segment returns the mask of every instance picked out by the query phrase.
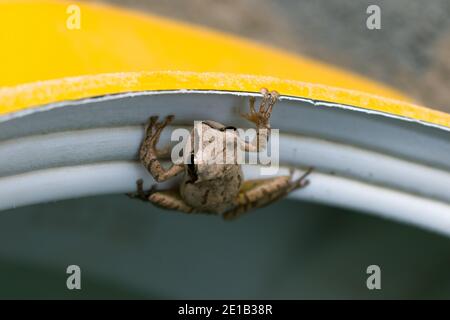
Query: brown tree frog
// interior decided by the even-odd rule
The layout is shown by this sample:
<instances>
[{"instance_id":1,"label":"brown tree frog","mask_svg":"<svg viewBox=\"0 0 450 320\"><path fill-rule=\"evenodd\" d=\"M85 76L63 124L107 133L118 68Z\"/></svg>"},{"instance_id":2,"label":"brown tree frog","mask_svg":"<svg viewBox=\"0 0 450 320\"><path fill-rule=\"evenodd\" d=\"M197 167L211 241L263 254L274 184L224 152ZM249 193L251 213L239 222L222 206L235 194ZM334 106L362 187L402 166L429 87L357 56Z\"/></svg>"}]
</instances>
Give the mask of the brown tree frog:
<instances>
[{"instance_id":1,"label":"brown tree frog","mask_svg":"<svg viewBox=\"0 0 450 320\"><path fill-rule=\"evenodd\" d=\"M154 116L149 119L145 132L145 136L140 149L140 161L157 182L163 182L179 174L185 174L179 187L169 190L156 190L155 186L148 192L143 191L143 179L137 180L137 193L131 196L150 202L159 207L189 213L205 213L222 215L226 219L232 219L254 208L262 207L282 198L292 191L305 186L309 183L305 178L310 173L311 169L299 178L294 179L293 175L273 177L273 178L244 181L241 165L237 163L213 164L205 162L195 163L196 155L193 151L190 155L191 161L187 164L173 164L167 170L160 164L160 159L170 153L170 148L162 150L156 148L162 131L175 117L171 115L166 117L163 121L158 122L158 117ZM270 92L266 89L261 89L262 99L259 109L255 110L255 97L251 97L249 101L249 113L242 116L256 125L257 136L250 142L244 141L236 136L235 139L243 150L250 152L259 152L265 148L268 140L270 129L270 115L279 95L276 91ZM214 130L214 138L202 139L202 146L206 147L208 143L214 143L210 140L221 139L225 140L236 133L233 127L227 127L215 121L208 120L200 122L204 130ZM194 137L195 133L193 129L190 136Z\"/></svg>"}]
</instances>

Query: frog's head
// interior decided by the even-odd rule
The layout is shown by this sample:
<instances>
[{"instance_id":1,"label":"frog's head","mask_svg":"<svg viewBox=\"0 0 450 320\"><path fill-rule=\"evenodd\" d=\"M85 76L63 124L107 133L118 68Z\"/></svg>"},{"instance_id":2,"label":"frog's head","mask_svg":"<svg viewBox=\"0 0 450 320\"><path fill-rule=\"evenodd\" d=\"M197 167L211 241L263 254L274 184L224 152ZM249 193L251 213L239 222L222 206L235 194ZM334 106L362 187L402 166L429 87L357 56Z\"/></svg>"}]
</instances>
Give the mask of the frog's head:
<instances>
[{"instance_id":1,"label":"frog's head","mask_svg":"<svg viewBox=\"0 0 450 320\"><path fill-rule=\"evenodd\" d=\"M236 130L236 128L232 126L226 126L218 122L211 120L204 120L206 121L202 121L202 125L206 125L204 126L214 129L212 130L217 130L221 132L225 132L224 131L229 129L234 130Z\"/></svg>"},{"instance_id":2,"label":"frog's head","mask_svg":"<svg viewBox=\"0 0 450 320\"><path fill-rule=\"evenodd\" d=\"M190 162L187 166L187 171L193 182L197 182L220 178L224 173L224 165L226 166L225 162L229 160L226 157L227 154L232 154L232 152L228 153L227 144L231 144L232 149L234 145L234 139L228 136L233 135L236 128L230 126L226 126L218 122L210 120L200 122L195 126L193 131L194 139L194 147L190 157Z\"/></svg>"}]
</instances>

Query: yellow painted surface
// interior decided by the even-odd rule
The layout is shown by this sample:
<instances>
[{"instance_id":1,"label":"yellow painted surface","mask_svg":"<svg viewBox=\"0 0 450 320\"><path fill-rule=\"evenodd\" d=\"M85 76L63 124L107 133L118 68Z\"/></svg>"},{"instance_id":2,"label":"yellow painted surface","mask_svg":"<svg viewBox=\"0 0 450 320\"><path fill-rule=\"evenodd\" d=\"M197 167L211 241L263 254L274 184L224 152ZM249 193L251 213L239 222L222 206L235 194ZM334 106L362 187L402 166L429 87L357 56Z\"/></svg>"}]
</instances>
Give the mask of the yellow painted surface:
<instances>
[{"instance_id":1,"label":"yellow painted surface","mask_svg":"<svg viewBox=\"0 0 450 320\"><path fill-rule=\"evenodd\" d=\"M265 87L278 90L282 95L286 95L340 103L362 108L375 110L421 120L428 122L450 127L450 115L445 113L401 101L361 92L302 82L269 77L234 74L213 73L175 72L137 72L135 73L125 73L107 74L69 78L26 84L8 88L0 88L0 115L58 101L74 100L108 94L143 91L189 89L253 92L259 92L260 88Z\"/></svg>"},{"instance_id":2,"label":"yellow painted surface","mask_svg":"<svg viewBox=\"0 0 450 320\"><path fill-rule=\"evenodd\" d=\"M407 103L408 99L396 91L361 77L309 59L266 47L228 35L157 17L107 6L73 1L0 0L0 115L49 103L123 92L148 90L203 89L258 92L262 86L277 90L282 94L335 102L396 114L450 127L449 115ZM66 12L69 5L76 3L81 9L81 29L71 31L66 25L69 16Z\"/></svg>"},{"instance_id":3,"label":"yellow painted surface","mask_svg":"<svg viewBox=\"0 0 450 320\"><path fill-rule=\"evenodd\" d=\"M74 76L105 73L139 71L167 71L220 72L261 75L348 88L403 99L401 94L363 78L314 61L217 32L162 18L108 6L85 2L49 0L45 1L31 0L0 0L0 61L1 67L0 86L11 86L23 83ZM67 20L72 18L66 12L69 4L78 4L81 11L79 30L71 30L66 27Z\"/></svg>"}]
</instances>

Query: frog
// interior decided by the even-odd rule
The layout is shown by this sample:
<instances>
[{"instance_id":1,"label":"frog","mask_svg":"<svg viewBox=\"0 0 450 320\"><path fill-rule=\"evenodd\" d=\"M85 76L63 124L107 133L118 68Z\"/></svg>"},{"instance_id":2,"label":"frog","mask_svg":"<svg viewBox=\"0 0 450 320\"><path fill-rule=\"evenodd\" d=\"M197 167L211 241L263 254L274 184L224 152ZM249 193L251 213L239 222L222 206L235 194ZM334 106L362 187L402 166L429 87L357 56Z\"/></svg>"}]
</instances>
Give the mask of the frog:
<instances>
[{"instance_id":1,"label":"frog","mask_svg":"<svg viewBox=\"0 0 450 320\"><path fill-rule=\"evenodd\" d=\"M311 172L312 168L307 169L305 173L298 178L294 178L294 170L291 169L289 175L272 177L263 179L245 180L241 164L236 161L217 163L213 161L207 161L195 162L199 155L193 151L189 154L190 158L186 163L172 163L170 167L164 168L160 160L170 155L171 147L166 147L162 149L157 148L161 133L174 119L174 115L168 115L160 122L158 116L151 116L144 130L145 134L139 150L139 160L157 183L164 182L183 173L183 178L178 186L164 190L159 190L156 183L146 192L143 187L143 178L136 181L137 191L129 196L154 204L158 207L190 214L196 213L213 214L221 216L226 220L232 220L254 209L264 207L283 198L293 191L305 187L310 183L307 177ZM246 152L259 152L265 149L270 135L270 118L275 104L279 98L279 92L262 88L260 92L262 97L259 108L255 108L256 96L249 97L249 112L240 115L255 125L257 134L252 141L246 141L238 137L235 127L223 125L219 122L211 120L200 121L202 132L209 130L214 138L202 139L202 146L205 147L217 139L232 139ZM191 138L196 135L195 127L191 132Z\"/></svg>"}]
</instances>

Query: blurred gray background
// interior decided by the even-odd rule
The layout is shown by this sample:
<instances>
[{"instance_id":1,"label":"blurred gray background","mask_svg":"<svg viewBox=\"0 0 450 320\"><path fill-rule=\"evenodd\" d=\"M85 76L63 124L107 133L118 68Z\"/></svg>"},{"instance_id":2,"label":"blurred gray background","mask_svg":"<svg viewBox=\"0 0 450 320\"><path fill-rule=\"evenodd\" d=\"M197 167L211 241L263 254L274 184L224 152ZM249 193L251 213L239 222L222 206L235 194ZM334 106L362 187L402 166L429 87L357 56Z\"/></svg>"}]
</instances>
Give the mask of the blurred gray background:
<instances>
[{"instance_id":1,"label":"blurred gray background","mask_svg":"<svg viewBox=\"0 0 450 320\"><path fill-rule=\"evenodd\" d=\"M248 214L233 222L226 222L216 216L190 215L160 210L146 203L128 199L124 194L72 200L21 208L2 212L0 216L0 298L72 298L231 299L375 299L450 298L449 252L450 239L421 230L361 213L308 203L302 203L286 200ZM66 267L72 264L79 265L82 271L81 291L66 290ZM381 290L368 290L366 286L366 267L373 264L381 267Z\"/></svg>"},{"instance_id":2,"label":"blurred gray background","mask_svg":"<svg viewBox=\"0 0 450 320\"><path fill-rule=\"evenodd\" d=\"M362 213L309 203L298 203L287 200L249 214L231 224L211 216L191 216L159 210L147 204L129 200L124 194L63 201L10 210L0 213L0 298L284 298L291 299L314 298L450 298L450 239L415 228ZM259 0L217 0L123 1L115 0L110 2L212 27L313 57L351 70L402 90L427 106L450 111L449 97L450 71L450 0L388 0L384 1L324 0L279 1ZM379 4L382 9L382 30L370 31L365 28L366 9L369 4ZM82 268L82 291L66 290L66 266L76 264ZM366 287L366 267L372 264L380 265L382 273L382 290L369 291Z\"/></svg>"},{"instance_id":3,"label":"blurred gray background","mask_svg":"<svg viewBox=\"0 0 450 320\"><path fill-rule=\"evenodd\" d=\"M426 106L450 112L450 1L446 0L307 0L181 0L105 0L104 2L116 4L154 13L168 17L214 28L295 52L344 68L384 83L404 92ZM380 5L381 11L381 30L367 30L366 25L366 8L372 4Z\"/></svg>"}]
</instances>

